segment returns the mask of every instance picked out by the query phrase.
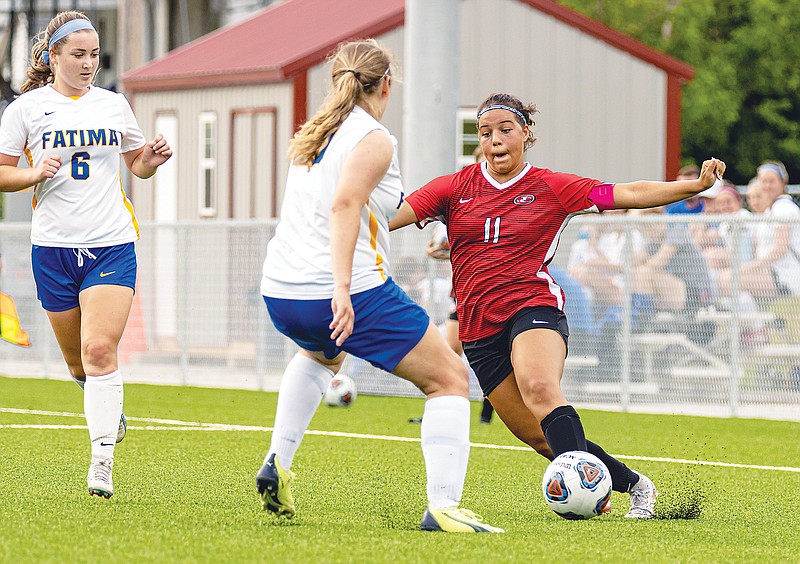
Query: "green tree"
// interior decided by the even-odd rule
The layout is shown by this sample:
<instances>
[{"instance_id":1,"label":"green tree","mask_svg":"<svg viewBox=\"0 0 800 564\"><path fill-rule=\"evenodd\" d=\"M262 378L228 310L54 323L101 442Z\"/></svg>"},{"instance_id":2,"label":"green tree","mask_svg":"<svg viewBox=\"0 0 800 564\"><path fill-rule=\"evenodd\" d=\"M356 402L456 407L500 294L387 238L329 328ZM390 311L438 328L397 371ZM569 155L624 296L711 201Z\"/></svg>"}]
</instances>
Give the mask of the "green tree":
<instances>
[{"instance_id":1,"label":"green tree","mask_svg":"<svg viewBox=\"0 0 800 564\"><path fill-rule=\"evenodd\" d=\"M738 183L744 183L752 177L758 164L767 159L779 159L785 163L793 181L800 181L800 46L794 38L800 27L800 1L788 0L560 0L566 5L694 66L696 73L694 80L684 87L683 104L683 160L698 162L712 154L728 162L728 177Z\"/></svg>"}]
</instances>

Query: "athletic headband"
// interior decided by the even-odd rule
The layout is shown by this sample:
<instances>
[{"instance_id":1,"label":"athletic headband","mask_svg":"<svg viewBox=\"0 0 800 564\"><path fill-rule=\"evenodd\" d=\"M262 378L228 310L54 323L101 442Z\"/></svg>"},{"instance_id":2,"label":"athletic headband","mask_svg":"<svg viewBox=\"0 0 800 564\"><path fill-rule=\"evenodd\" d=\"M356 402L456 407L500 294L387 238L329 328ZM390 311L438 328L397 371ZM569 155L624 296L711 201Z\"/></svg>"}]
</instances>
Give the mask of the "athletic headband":
<instances>
[{"instance_id":1,"label":"athletic headband","mask_svg":"<svg viewBox=\"0 0 800 564\"><path fill-rule=\"evenodd\" d=\"M484 114L489 111L497 109L501 109L509 111L515 114L520 118L521 118L524 124L528 123L528 119L524 116L522 112L512 107L502 104L494 104L487 107L480 111L477 115L478 120Z\"/></svg>"},{"instance_id":2,"label":"athletic headband","mask_svg":"<svg viewBox=\"0 0 800 564\"><path fill-rule=\"evenodd\" d=\"M55 43L72 33L83 30L91 30L96 31L91 22L83 18L77 18L67 22L61 26L54 32L49 41L47 48L42 55L44 64L49 64L50 60L49 51Z\"/></svg>"},{"instance_id":3,"label":"athletic headband","mask_svg":"<svg viewBox=\"0 0 800 564\"><path fill-rule=\"evenodd\" d=\"M764 171L769 171L773 172L782 180L784 184L788 184L788 176L785 170L777 164L768 162L761 165L757 168L757 173L761 173Z\"/></svg>"},{"instance_id":4,"label":"athletic headband","mask_svg":"<svg viewBox=\"0 0 800 564\"><path fill-rule=\"evenodd\" d=\"M721 188L720 193L725 192L732 194L741 206L743 204L743 200L741 194L733 187L726 185Z\"/></svg>"}]
</instances>

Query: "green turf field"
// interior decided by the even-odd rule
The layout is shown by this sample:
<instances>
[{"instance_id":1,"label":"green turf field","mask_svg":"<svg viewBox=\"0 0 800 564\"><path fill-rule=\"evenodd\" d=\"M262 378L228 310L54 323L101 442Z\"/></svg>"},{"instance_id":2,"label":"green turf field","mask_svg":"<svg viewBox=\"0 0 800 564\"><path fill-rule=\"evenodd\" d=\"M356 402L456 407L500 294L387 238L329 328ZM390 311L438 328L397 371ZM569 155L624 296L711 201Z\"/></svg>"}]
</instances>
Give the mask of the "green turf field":
<instances>
[{"instance_id":1,"label":"green turf field","mask_svg":"<svg viewBox=\"0 0 800 564\"><path fill-rule=\"evenodd\" d=\"M276 522L261 510L253 482L269 441L277 394L245 391L129 385L125 392L125 411L129 418L129 434L116 450L114 481L116 494L108 501L86 493L89 446L82 416L82 392L71 382L0 378L0 562L93 561L126 562L514 562L596 560L627 562L800 562L800 423L646 415L581 411L588 436L613 453L626 456L627 464L648 474L660 489L656 520L644 522L623 519L629 496L614 493L612 515L585 522L565 521L549 511L541 497L540 482L547 461L527 449L499 449L492 445L521 446L498 421L472 427L472 450L463 504L509 532L503 535L457 535L417 531L426 504L419 426L407 421L422 414L423 400L361 396L349 410L320 407L293 465L298 477L293 488L298 514L292 522ZM473 421L477 421L480 404L473 404Z\"/></svg>"}]
</instances>

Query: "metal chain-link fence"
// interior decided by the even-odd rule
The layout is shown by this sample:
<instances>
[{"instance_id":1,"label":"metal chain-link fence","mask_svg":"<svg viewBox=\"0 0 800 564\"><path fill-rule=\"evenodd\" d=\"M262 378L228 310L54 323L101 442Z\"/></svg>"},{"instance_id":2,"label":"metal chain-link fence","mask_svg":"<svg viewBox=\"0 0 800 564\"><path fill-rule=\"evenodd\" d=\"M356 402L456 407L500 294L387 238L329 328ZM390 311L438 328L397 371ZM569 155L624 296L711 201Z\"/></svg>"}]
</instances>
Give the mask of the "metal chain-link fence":
<instances>
[{"instance_id":1,"label":"metal chain-link fence","mask_svg":"<svg viewBox=\"0 0 800 564\"><path fill-rule=\"evenodd\" d=\"M800 419L800 222L753 215L665 215L648 211L575 217L565 231L550 272L567 294L566 309L571 331L570 348L562 386L568 399L575 404L613 409L730 416ZM271 326L259 290L262 262L275 222L197 222L143 225L137 248L139 271L136 298L119 352L125 381L276 390L285 364L298 349ZM4 265L0 278L0 290L14 297L22 326L30 334L32 345L28 350L0 342L0 374L67 378L67 371L45 315L37 301L30 268L29 225L0 223L0 251ZM421 232L411 227L393 234L391 267L395 281L428 310L437 325L445 322L451 306L449 263L428 258L423 251L431 228ZM420 396L412 385L351 357L343 369L356 380L360 393ZM481 393L473 378L471 393L476 400Z\"/></svg>"}]
</instances>

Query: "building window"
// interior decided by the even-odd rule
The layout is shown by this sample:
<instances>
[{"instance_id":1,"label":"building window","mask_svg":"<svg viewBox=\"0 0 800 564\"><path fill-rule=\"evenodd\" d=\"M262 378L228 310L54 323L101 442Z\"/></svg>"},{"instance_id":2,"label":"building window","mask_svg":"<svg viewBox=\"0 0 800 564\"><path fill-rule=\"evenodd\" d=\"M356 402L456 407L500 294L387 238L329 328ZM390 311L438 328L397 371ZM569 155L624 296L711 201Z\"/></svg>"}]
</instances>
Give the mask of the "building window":
<instances>
[{"instance_id":1,"label":"building window","mask_svg":"<svg viewBox=\"0 0 800 564\"><path fill-rule=\"evenodd\" d=\"M477 131L477 127L476 108L465 108L458 111L457 122L457 129L456 152L457 156L456 169L459 170L467 166L475 163L474 151L480 146Z\"/></svg>"},{"instance_id":2,"label":"building window","mask_svg":"<svg viewBox=\"0 0 800 564\"><path fill-rule=\"evenodd\" d=\"M214 112L204 112L200 114L199 125L200 156L199 160L200 168L200 202L199 216L204 217L213 217L217 215L217 118Z\"/></svg>"}]
</instances>

